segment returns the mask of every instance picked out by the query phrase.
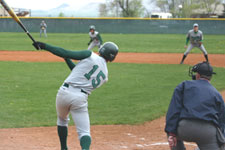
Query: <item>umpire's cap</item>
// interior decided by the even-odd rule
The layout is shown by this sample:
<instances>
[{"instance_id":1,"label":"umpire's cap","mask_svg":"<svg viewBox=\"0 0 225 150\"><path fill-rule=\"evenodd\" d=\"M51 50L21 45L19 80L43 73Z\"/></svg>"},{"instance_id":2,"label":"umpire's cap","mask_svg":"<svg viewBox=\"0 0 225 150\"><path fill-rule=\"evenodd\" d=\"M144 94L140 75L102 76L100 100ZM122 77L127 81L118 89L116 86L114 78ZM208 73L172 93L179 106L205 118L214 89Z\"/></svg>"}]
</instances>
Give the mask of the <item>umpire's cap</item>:
<instances>
[{"instance_id":1,"label":"umpire's cap","mask_svg":"<svg viewBox=\"0 0 225 150\"><path fill-rule=\"evenodd\" d=\"M195 72L199 73L200 75L211 76L213 75L211 74L215 74L217 73L213 72L213 67L207 62L201 62L203 63L199 63L195 65L192 67L192 71Z\"/></svg>"}]
</instances>

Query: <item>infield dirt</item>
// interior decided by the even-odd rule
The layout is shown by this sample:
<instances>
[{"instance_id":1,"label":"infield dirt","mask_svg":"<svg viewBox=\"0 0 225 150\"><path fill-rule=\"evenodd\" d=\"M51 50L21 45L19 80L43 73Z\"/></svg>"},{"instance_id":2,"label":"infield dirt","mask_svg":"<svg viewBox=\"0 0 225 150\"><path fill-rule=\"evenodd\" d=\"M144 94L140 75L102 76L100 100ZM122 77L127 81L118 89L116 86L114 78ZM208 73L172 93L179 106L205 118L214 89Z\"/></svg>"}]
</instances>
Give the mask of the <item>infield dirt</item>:
<instances>
[{"instance_id":1,"label":"infield dirt","mask_svg":"<svg viewBox=\"0 0 225 150\"><path fill-rule=\"evenodd\" d=\"M149 64L147 63L158 64L178 64L181 60L183 54L179 53L119 53L117 57L116 58L115 62L124 63L142 63ZM0 61L15 61L36 62L59 62L64 61L63 59L45 51L0 51ZM211 64L211 65L219 67L225 67L225 54L209 54L209 60ZM201 54L189 54L185 60L184 64L195 64L199 62L205 61L204 56Z\"/></svg>"}]
</instances>

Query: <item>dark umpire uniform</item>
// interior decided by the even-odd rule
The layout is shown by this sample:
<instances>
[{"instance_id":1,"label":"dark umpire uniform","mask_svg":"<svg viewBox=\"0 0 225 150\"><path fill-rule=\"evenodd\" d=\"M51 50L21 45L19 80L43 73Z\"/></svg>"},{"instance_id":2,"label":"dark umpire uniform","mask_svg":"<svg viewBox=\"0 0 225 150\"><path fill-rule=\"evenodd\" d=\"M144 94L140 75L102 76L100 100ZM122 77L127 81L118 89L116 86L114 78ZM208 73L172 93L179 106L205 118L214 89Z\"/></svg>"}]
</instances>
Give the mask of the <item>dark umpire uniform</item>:
<instances>
[{"instance_id":1,"label":"dark umpire uniform","mask_svg":"<svg viewBox=\"0 0 225 150\"><path fill-rule=\"evenodd\" d=\"M221 150L224 145L224 138L225 116L225 108L223 99L220 93L210 84L210 80L213 73L214 75L213 69L210 64L206 62L202 62L190 68L189 75L195 80L189 81L185 81L180 84L175 88L170 105L167 112L166 121L165 132L167 133L169 145L172 150L185 150L185 147L182 141L195 142L201 150ZM197 74L193 75L193 72Z\"/></svg>"}]
</instances>

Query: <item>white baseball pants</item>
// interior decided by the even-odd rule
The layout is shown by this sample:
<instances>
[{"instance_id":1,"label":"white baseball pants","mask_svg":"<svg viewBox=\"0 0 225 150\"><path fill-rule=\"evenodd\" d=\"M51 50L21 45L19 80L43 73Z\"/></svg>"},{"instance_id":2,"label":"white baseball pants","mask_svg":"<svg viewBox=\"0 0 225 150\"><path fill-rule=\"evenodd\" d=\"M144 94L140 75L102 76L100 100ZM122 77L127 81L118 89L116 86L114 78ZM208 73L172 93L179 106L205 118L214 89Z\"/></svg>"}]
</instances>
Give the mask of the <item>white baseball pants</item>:
<instances>
[{"instance_id":1,"label":"white baseball pants","mask_svg":"<svg viewBox=\"0 0 225 150\"><path fill-rule=\"evenodd\" d=\"M90 123L88 109L88 103L87 98L88 100L88 95L82 92L81 93L81 89L72 87L73 86L67 87L61 86L59 90L58 91L56 99L57 121L57 125L60 126L68 126L69 120L69 113L71 113L72 118L76 127L79 139L83 136L90 136Z\"/></svg>"},{"instance_id":2,"label":"white baseball pants","mask_svg":"<svg viewBox=\"0 0 225 150\"><path fill-rule=\"evenodd\" d=\"M203 45L202 43L200 47L196 45L190 44L187 49L184 53L184 55L186 55L187 56L191 50L195 47L199 48L204 54L205 55L207 55L207 52L204 46Z\"/></svg>"}]
</instances>

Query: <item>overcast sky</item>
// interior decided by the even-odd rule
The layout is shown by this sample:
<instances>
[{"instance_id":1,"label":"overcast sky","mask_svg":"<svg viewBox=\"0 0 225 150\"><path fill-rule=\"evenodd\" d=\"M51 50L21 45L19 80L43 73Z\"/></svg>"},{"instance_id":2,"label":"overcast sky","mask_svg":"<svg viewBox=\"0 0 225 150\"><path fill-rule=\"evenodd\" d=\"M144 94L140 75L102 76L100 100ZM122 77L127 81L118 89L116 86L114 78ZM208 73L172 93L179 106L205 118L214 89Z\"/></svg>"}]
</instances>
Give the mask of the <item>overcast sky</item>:
<instances>
[{"instance_id":1,"label":"overcast sky","mask_svg":"<svg viewBox=\"0 0 225 150\"><path fill-rule=\"evenodd\" d=\"M6 0L6 3L8 3L10 7L14 8L18 8L31 9L32 13L31 14L36 17L39 16L39 17L54 16L58 16L58 12L52 11L54 12L51 12L53 8L56 8L62 5L63 4L67 4L65 5L70 7L65 7L65 9L61 8L64 10L64 15L68 17L68 16L85 17L97 17L99 16L98 7L100 3L104 3L107 1L105 0ZM155 12L155 7L154 5L150 5L149 0L143 0L143 3L146 9L150 10ZM38 10L42 10L41 12Z\"/></svg>"},{"instance_id":2,"label":"overcast sky","mask_svg":"<svg viewBox=\"0 0 225 150\"><path fill-rule=\"evenodd\" d=\"M18 8L22 8L38 10L46 10L50 9L55 8L65 3L70 5L74 7L74 8L78 8L78 9L90 3L97 2L105 2L105 0L6 0L7 3L12 7Z\"/></svg>"},{"instance_id":3,"label":"overcast sky","mask_svg":"<svg viewBox=\"0 0 225 150\"><path fill-rule=\"evenodd\" d=\"M77 9L81 8L86 5L90 3L97 2L101 3L102 1L103 3L107 0L6 0L7 3L12 7L19 8L23 8L37 10L46 10L50 9L55 8L65 3L68 4L74 8L78 8ZM143 0L144 4L147 4L148 0Z\"/></svg>"}]
</instances>

